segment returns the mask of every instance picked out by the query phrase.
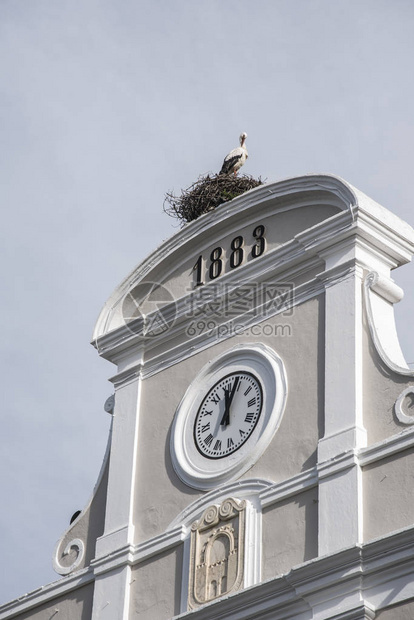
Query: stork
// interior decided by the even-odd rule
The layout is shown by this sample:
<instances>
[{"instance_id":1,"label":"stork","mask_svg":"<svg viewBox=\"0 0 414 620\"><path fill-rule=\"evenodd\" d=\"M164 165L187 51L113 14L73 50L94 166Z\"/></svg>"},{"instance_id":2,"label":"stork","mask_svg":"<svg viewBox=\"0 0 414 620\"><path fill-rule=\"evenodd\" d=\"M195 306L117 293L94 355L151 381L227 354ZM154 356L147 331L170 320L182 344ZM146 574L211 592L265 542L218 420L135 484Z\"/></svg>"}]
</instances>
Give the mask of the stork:
<instances>
[{"instance_id":1,"label":"stork","mask_svg":"<svg viewBox=\"0 0 414 620\"><path fill-rule=\"evenodd\" d=\"M236 177L237 172L245 162L248 156L247 150L245 145L245 141L247 137L247 133L243 132L240 136L240 146L230 151L225 158L221 169L219 174L227 174L233 172Z\"/></svg>"}]
</instances>

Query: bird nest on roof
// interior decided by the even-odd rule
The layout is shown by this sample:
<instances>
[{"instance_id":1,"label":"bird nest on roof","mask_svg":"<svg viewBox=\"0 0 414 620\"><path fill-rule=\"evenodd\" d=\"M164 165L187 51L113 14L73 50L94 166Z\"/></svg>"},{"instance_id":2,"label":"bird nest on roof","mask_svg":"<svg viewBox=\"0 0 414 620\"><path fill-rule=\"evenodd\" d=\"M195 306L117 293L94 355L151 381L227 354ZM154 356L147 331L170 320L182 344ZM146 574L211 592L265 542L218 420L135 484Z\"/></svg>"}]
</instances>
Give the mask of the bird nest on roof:
<instances>
[{"instance_id":1,"label":"bird nest on roof","mask_svg":"<svg viewBox=\"0 0 414 620\"><path fill-rule=\"evenodd\" d=\"M181 225L183 225L196 219L200 216L214 209L223 203L227 202L249 190L263 184L260 178L256 179L248 175L236 176L232 174L219 174L213 175L207 174L206 176L202 176L188 188L182 191L181 196L175 196L171 193L167 193L164 202L164 211L169 215L178 219Z\"/></svg>"}]
</instances>

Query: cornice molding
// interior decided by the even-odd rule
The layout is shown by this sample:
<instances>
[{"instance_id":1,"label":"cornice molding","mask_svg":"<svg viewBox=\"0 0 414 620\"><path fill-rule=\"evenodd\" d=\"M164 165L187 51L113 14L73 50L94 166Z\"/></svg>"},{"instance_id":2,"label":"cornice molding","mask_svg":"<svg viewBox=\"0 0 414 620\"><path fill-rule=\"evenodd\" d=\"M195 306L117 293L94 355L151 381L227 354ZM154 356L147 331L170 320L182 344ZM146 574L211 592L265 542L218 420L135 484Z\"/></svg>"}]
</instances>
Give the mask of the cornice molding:
<instances>
[{"instance_id":1,"label":"cornice molding","mask_svg":"<svg viewBox=\"0 0 414 620\"><path fill-rule=\"evenodd\" d=\"M132 566L140 563L160 553L162 553L180 544L185 538L187 534L187 528L182 525L180 525L157 536L136 545L128 544L112 552L93 560L91 564L95 575L99 575L126 565Z\"/></svg>"},{"instance_id":2,"label":"cornice molding","mask_svg":"<svg viewBox=\"0 0 414 620\"><path fill-rule=\"evenodd\" d=\"M142 376L142 364L140 363L132 366L118 373L108 380L113 383L115 389L119 389L132 383L138 379Z\"/></svg>"},{"instance_id":3,"label":"cornice molding","mask_svg":"<svg viewBox=\"0 0 414 620\"><path fill-rule=\"evenodd\" d=\"M133 563L134 546L130 544L127 544L117 549L112 552L94 559L90 565L94 572L95 576L99 576L103 574L117 569L126 565L132 565Z\"/></svg>"},{"instance_id":4,"label":"cornice molding","mask_svg":"<svg viewBox=\"0 0 414 620\"><path fill-rule=\"evenodd\" d=\"M308 470L281 482L275 483L260 492L258 498L262 508L266 508L272 505L313 487L317 486L318 482L318 472L316 467L315 467Z\"/></svg>"},{"instance_id":5,"label":"cornice molding","mask_svg":"<svg viewBox=\"0 0 414 620\"><path fill-rule=\"evenodd\" d=\"M358 453L358 460L361 467L364 467L382 460L403 451L414 447L414 429L405 429L398 434L390 437L382 441L359 450Z\"/></svg>"},{"instance_id":6,"label":"cornice molding","mask_svg":"<svg viewBox=\"0 0 414 620\"><path fill-rule=\"evenodd\" d=\"M185 538L188 532L186 526L180 524L176 527L169 529L164 533L148 541L143 542L136 545L133 554L132 559L133 563L139 563L161 552L168 550L182 542Z\"/></svg>"},{"instance_id":7,"label":"cornice molding","mask_svg":"<svg viewBox=\"0 0 414 620\"><path fill-rule=\"evenodd\" d=\"M212 290L216 295L216 291L235 291L240 287L252 283L259 284L264 281L277 277L280 281L287 281L314 269L319 265L322 270L321 260L316 257L307 256L306 249L294 239L270 251L260 259L259 264L249 263L241 267L236 271L226 273L221 277L219 290L213 282L203 287L205 291ZM116 356L121 352L139 346L145 347L146 357L151 349L166 341L170 340L183 330L188 322L188 309L191 305L190 300L198 295L198 291L194 290L182 297L169 307L164 305L163 312L167 320L173 319L174 324L169 331L151 338L145 338L134 333L129 326L122 326L101 336L93 342L100 355L106 358ZM306 264L299 264L304 262L305 254L307 257Z\"/></svg>"},{"instance_id":8,"label":"cornice molding","mask_svg":"<svg viewBox=\"0 0 414 620\"><path fill-rule=\"evenodd\" d=\"M234 317L229 321L218 322L216 327L209 335L201 334L190 338L185 333L187 324L178 320L171 332L159 345L156 357L151 358L151 348L148 349L146 362L142 369L141 377L145 379L218 343L231 338L234 334L232 327L235 323L240 330L246 330L258 325L268 319L276 317L313 298L325 292L326 288L333 286L337 283L353 276L354 270L352 261L327 271L312 278L307 282L296 287L292 301L278 310L267 312L266 316L252 317L247 314ZM285 271L280 276L283 281L287 281L295 275L293 271ZM209 316L208 309L203 316L207 321ZM159 352L160 345L164 350ZM267 274L273 278L275 274Z\"/></svg>"},{"instance_id":9,"label":"cornice molding","mask_svg":"<svg viewBox=\"0 0 414 620\"><path fill-rule=\"evenodd\" d=\"M260 315L261 306L257 306L258 316L251 316L247 314L236 316L232 316L230 320L217 321L217 326L208 336L204 333L191 337L187 335L186 331L189 321L185 314L189 303L181 299L177 309L177 317L174 325L167 334L160 337L154 337L147 345L146 360L141 369L141 377L145 379L221 341L228 339L234 335L231 325L236 325L240 330L245 330L259 324L269 318L281 315L285 312L324 292L327 288L352 276L354 272L354 261L350 261L336 267L325 271L311 278L303 284L296 286L291 300L280 308L267 311L266 316ZM115 344L115 332L110 332L110 343L102 340L100 344L100 354L104 357L116 358L127 357L141 339L136 335L130 335L129 342L122 336L121 341ZM295 278L304 274L303 265L281 271L273 264L273 270L263 274L263 282L267 278L273 279L277 277L279 282L288 282ZM306 264L311 271L318 265L318 261ZM233 290L237 290L237 286L244 286L249 282L244 280L241 285L238 283ZM207 309L203 315L204 319L208 321L209 313ZM151 357L152 350L157 352L156 357ZM218 296L217 303L223 298Z\"/></svg>"}]
</instances>

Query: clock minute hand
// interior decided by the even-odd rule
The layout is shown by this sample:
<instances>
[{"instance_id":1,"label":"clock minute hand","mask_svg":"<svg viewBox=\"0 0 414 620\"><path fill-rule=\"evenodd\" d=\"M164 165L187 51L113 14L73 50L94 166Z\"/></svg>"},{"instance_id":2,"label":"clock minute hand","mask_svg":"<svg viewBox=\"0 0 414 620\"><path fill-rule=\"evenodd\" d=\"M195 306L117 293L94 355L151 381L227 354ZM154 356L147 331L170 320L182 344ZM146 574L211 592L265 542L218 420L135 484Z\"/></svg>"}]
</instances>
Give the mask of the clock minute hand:
<instances>
[{"instance_id":1,"label":"clock minute hand","mask_svg":"<svg viewBox=\"0 0 414 620\"><path fill-rule=\"evenodd\" d=\"M220 425L225 426L229 424L229 408L230 390L225 388L224 387L225 403L225 407L223 415L221 420Z\"/></svg>"},{"instance_id":2,"label":"clock minute hand","mask_svg":"<svg viewBox=\"0 0 414 620\"><path fill-rule=\"evenodd\" d=\"M237 376L232 387L231 393L227 390L225 390L225 410L221 421L221 425L227 426L230 422L230 408L239 380L239 376Z\"/></svg>"}]
</instances>

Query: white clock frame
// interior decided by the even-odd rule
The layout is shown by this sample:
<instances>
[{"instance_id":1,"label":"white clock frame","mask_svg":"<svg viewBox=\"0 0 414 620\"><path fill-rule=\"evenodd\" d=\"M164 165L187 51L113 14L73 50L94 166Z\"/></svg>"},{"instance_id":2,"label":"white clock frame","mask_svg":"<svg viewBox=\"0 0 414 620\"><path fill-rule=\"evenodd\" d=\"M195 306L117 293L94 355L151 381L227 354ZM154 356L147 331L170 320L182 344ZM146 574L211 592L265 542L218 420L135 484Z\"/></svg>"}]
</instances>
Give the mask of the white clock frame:
<instances>
[{"instance_id":1,"label":"white clock frame","mask_svg":"<svg viewBox=\"0 0 414 620\"><path fill-rule=\"evenodd\" d=\"M173 468L182 481L194 489L207 490L239 477L253 465L268 446L279 426L284 412L287 395L287 380L283 361L272 348L262 344L243 344L237 345L206 364L191 383L177 409L173 423L170 446ZM227 374L244 371L252 373L259 379L263 392L262 412L254 430L246 442L236 451L221 459L211 459L201 454L194 443L194 423L201 404L208 390Z\"/></svg>"}]
</instances>

